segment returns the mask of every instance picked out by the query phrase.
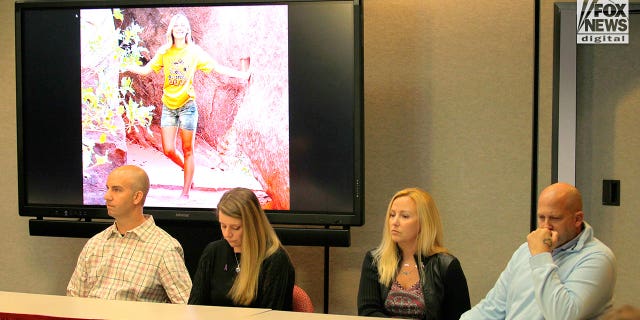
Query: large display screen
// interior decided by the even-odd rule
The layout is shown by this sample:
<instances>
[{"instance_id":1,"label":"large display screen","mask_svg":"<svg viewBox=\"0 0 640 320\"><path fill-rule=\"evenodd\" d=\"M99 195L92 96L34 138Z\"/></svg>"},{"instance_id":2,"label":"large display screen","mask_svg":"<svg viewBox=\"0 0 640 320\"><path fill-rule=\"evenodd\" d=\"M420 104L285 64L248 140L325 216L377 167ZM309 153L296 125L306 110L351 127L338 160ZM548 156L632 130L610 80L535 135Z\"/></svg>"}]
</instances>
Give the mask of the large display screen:
<instances>
[{"instance_id":1,"label":"large display screen","mask_svg":"<svg viewBox=\"0 0 640 320\"><path fill-rule=\"evenodd\" d=\"M106 2L16 2L17 99L20 215L42 217L107 218L103 197L107 174L114 168L128 163L142 167L149 175L152 185L144 207L158 219L213 220L212 212L221 195L232 187L245 187L254 190L272 222L290 224L361 225L363 196L362 151L362 32L361 9L358 1L188 2L137 3L114 1Z\"/></svg>"}]
</instances>

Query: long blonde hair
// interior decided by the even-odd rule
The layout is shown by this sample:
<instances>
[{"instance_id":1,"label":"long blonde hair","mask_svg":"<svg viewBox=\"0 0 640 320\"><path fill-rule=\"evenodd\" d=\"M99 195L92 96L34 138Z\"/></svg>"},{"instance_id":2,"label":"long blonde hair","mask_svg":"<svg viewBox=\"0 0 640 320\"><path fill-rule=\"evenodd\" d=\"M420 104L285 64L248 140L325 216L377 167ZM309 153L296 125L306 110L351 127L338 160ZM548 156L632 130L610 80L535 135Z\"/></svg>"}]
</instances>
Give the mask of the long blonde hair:
<instances>
[{"instance_id":1,"label":"long blonde hair","mask_svg":"<svg viewBox=\"0 0 640 320\"><path fill-rule=\"evenodd\" d=\"M166 44L170 47L174 44L173 34L173 30L178 19L185 19L188 29L187 36L186 34L185 41L187 45L193 43L191 26L188 18L182 13L176 13L171 19L168 26L165 36L166 40Z\"/></svg>"},{"instance_id":2,"label":"long blonde hair","mask_svg":"<svg viewBox=\"0 0 640 320\"><path fill-rule=\"evenodd\" d=\"M418 222L420 227L416 241L416 254L420 262L421 258L447 251L443 244L443 230L439 212L433 199L430 194L423 190L418 188L407 188L397 192L392 198L389 203L384 223L382 239L378 247L373 252L373 257L380 276L379 282L384 285L390 285L395 278L397 274L401 256L400 247L392 240L389 223L392 204L397 198L404 197L409 197L415 202L418 218ZM422 265L418 262L418 268L422 271Z\"/></svg>"},{"instance_id":3,"label":"long blonde hair","mask_svg":"<svg viewBox=\"0 0 640 320\"><path fill-rule=\"evenodd\" d=\"M257 198L251 190L244 188L235 188L226 192L221 198L216 209L227 216L241 220L243 232L242 237L242 257L240 263L240 270L228 295L236 305L247 306L253 302L257 294L259 274L263 261L281 248L281 243L263 211Z\"/></svg>"}]
</instances>

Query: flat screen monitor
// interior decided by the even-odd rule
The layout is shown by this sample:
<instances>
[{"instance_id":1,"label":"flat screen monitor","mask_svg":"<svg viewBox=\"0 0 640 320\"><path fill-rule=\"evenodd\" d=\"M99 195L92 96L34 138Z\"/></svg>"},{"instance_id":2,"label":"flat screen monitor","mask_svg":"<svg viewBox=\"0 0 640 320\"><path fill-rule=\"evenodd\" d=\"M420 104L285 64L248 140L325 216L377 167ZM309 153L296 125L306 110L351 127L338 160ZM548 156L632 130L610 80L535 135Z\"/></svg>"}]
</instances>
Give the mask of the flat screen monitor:
<instances>
[{"instance_id":1,"label":"flat screen monitor","mask_svg":"<svg viewBox=\"0 0 640 320\"><path fill-rule=\"evenodd\" d=\"M222 194L235 186L254 190L272 224L363 225L363 90L362 11L360 1L349 0L273 1L121 1L28 1L16 3L17 117L19 188L19 214L25 216L89 219L108 218L103 197L109 172L122 165L138 165L149 174L151 185L144 211L161 220L213 220L215 208Z\"/></svg>"}]
</instances>

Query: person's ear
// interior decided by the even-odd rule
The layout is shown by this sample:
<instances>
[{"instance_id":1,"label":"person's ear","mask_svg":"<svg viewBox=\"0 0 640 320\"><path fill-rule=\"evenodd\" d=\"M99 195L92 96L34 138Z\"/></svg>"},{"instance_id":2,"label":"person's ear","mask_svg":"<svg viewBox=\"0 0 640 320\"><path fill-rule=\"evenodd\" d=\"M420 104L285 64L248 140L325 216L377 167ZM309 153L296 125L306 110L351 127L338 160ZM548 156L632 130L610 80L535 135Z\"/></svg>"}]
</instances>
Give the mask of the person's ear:
<instances>
[{"instance_id":1,"label":"person's ear","mask_svg":"<svg viewBox=\"0 0 640 320\"><path fill-rule=\"evenodd\" d=\"M134 204L138 205L142 201L144 194L142 191L136 191L134 194L134 199L133 197Z\"/></svg>"},{"instance_id":2,"label":"person's ear","mask_svg":"<svg viewBox=\"0 0 640 320\"><path fill-rule=\"evenodd\" d=\"M583 222L584 218L584 214L583 211L579 211L577 212L576 212L574 217L576 226L581 226Z\"/></svg>"}]
</instances>

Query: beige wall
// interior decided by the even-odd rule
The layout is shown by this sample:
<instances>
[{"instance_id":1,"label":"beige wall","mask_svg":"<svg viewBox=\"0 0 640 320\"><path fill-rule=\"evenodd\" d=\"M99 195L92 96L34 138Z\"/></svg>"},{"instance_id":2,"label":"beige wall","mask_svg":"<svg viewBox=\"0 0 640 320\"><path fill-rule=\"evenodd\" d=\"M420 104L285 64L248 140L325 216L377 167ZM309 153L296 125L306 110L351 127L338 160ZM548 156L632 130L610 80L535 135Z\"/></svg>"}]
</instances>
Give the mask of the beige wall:
<instances>
[{"instance_id":1,"label":"beige wall","mask_svg":"<svg viewBox=\"0 0 640 320\"><path fill-rule=\"evenodd\" d=\"M460 260L467 276L473 304L477 303L492 286L515 248L523 242L529 229L533 74L533 1L494 0L488 1L364 0L365 72L365 226L352 229L352 247L330 249L330 313L355 314L357 290L362 259L365 252L377 244L388 199L398 189L408 186L421 186L432 193L443 216L445 243ZM54 294L62 294L85 239L30 237L26 218L17 215L16 160L14 19L12 0L0 0L0 23L3 27L0 67L3 86L0 90L0 127L4 133L0 141L0 164L3 174L0 184L0 208L3 231L0 235L0 290ZM541 102L540 185L550 182L550 131L551 21L547 14L544 19L542 38L546 43L542 48ZM322 311L322 281L323 248L290 247L300 285L310 293L318 311ZM543 10L553 10L549 1L543 5ZM631 287L621 285L618 290L624 291Z\"/></svg>"},{"instance_id":2,"label":"beige wall","mask_svg":"<svg viewBox=\"0 0 640 320\"><path fill-rule=\"evenodd\" d=\"M597 226L597 236L617 253L618 270L617 301L639 304L640 282L637 277L640 264L638 251L640 223L640 217L637 212L640 205L640 167L637 163L640 150L640 62L637 55L640 50L640 33L630 30L629 44L624 46L579 46L577 53L577 148L576 183L581 189L585 198L585 214L588 220ZM621 192L620 206L602 206L602 179L611 179L620 180ZM640 26L640 17L633 15L630 26ZM602 90L604 83L607 90Z\"/></svg>"},{"instance_id":3,"label":"beige wall","mask_svg":"<svg viewBox=\"0 0 640 320\"><path fill-rule=\"evenodd\" d=\"M576 185L583 193L585 218L594 227L596 236L610 247L616 255L618 267L618 277L616 285L616 304L640 304L637 294L640 290L638 248L640 241L637 231L640 227L640 218L636 212L640 204L639 188L640 172L637 159L640 155L640 113L638 107L640 103L640 61L637 56L640 49L640 34L634 26L640 26L638 14L631 16L629 45L577 45L576 106ZM544 0L541 13L541 63L540 75L541 131L540 162L550 167L550 153L544 151L550 149L553 54L553 2ZM604 179L621 180L621 206L602 206L602 183ZM540 172L541 179L551 171Z\"/></svg>"}]
</instances>

